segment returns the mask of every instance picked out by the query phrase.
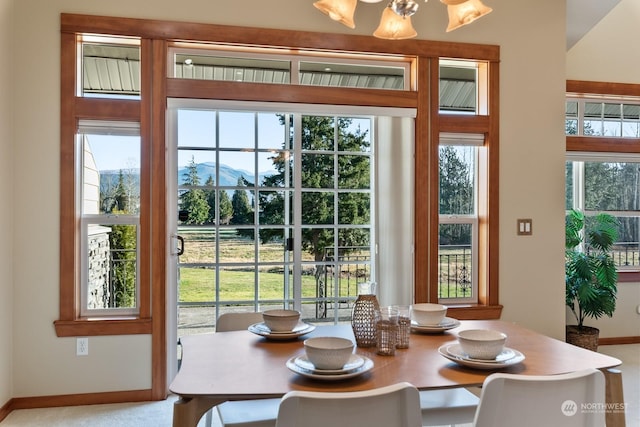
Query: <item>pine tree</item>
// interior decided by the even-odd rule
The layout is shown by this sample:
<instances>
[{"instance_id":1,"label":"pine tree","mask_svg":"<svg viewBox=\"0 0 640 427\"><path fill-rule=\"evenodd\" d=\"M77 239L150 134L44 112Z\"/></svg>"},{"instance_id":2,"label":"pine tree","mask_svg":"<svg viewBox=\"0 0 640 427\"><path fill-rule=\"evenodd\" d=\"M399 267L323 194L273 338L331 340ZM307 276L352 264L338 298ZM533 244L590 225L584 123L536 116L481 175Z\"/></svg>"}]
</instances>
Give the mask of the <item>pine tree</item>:
<instances>
[{"instance_id":1,"label":"pine tree","mask_svg":"<svg viewBox=\"0 0 640 427\"><path fill-rule=\"evenodd\" d=\"M236 189L233 194L231 201L233 213L230 223L234 225L238 225L253 224L253 212L246 189ZM237 187L245 187L247 182L245 178L242 176L238 178Z\"/></svg>"},{"instance_id":2,"label":"pine tree","mask_svg":"<svg viewBox=\"0 0 640 427\"><path fill-rule=\"evenodd\" d=\"M205 192L202 188L198 188L200 184L200 179L198 175L197 166L193 157L187 167L187 171L183 175L183 184L192 187L180 196L180 209L188 212L187 220L183 224L193 224L200 225L206 223L209 217L209 206Z\"/></svg>"}]
</instances>

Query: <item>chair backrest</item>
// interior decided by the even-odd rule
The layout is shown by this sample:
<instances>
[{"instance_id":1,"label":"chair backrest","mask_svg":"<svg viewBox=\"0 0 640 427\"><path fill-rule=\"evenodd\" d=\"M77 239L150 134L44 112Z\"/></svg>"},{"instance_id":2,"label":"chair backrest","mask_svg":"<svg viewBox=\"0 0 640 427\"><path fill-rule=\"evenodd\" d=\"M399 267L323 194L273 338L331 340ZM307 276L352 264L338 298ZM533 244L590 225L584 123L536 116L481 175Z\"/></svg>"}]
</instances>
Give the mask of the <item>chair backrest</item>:
<instances>
[{"instance_id":1,"label":"chair backrest","mask_svg":"<svg viewBox=\"0 0 640 427\"><path fill-rule=\"evenodd\" d=\"M474 426L479 427L533 426L594 427L603 427L605 423L605 381L603 373L595 368L566 374L545 376L533 376L496 373L487 377L484 382L478 407L476 412Z\"/></svg>"},{"instance_id":2,"label":"chair backrest","mask_svg":"<svg viewBox=\"0 0 640 427\"><path fill-rule=\"evenodd\" d=\"M342 427L366 426L371 427L421 427L422 423L419 395L418 390L411 384L404 382L371 390L355 392L323 392L293 391L286 394L281 400L276 423L276 427Z\"/></svg>"},{"instance_id":3,"label":"chair backrest","mask_svg":"<svg viewBox=\"0 0 640 427\"><path fill-rule=\"evenodd\" d=\"M261 312L231 312L229 313L224 313L219 316L216 323L216 332L223 332L247 329L250 325L261 322L263 320Z\"/></svg>"}]
</instances>

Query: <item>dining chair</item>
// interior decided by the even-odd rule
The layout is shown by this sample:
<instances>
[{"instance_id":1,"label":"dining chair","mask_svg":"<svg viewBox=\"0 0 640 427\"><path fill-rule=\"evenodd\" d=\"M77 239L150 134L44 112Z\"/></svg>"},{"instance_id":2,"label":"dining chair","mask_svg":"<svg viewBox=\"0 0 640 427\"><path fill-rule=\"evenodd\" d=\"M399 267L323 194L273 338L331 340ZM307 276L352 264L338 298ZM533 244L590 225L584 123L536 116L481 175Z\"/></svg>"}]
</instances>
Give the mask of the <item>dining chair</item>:
<instances>
[{"instance_id":1,"label":"dining chair","mask_svg":"<svg viewBox=\"0 0 640 427\"><path fill-rule=\"evenodd\" d=\"M291 391L284 395L279 406L276 423L276 427L342 427L362 426L373 427L421 427L421 420L419 392L413 385L406 382L402 382L393 385L365 391L349 392L327 392Z\"/></svg>"},{"instance_id":2,"label":"dining chair","mask_svg":"<svg viewBox=\"0 0 640 427\"><path fill-rule=\"evenodd\" d=\"M274 427L275 425L278 408L280 401L279 397L270 399L229 401L216 406L216 408L222 427ZM222 332L247 329L251 325L257 323L262 322L262 312L231 312L222 314L218 317L216 325L216 332ZM212 410L206 414L205 421L205 426L211 427L212 423Z\"/></svg>"},{"instance_id":3,"label":"dining chair","mask_svg":"<svg viewBox=\"0 0 640 427\"><path fill-rule=\"evenodd\" d=\"M423 427L432 426L440 426L462 424L469 424L473 422L479 401L478 396L465 388L461 387L455 388L431 390L426 390L420 391L420 404L422 416L422 423Z\"/></svg>"},{"instance_id":4,"label":"dining chair","mask_svg":"<svg viewBox=\"0 0 640 427\"><path fill-rule=\"evenodd\" d=\"M474 427L505 427L509 426L530 427L549 426L578 427L605 427L605 383L604 374L595 368L565 374L545 376L532 376L515 374L495 373L488 376L484 382L474 422Z\"/></svg>"}]
</instances>

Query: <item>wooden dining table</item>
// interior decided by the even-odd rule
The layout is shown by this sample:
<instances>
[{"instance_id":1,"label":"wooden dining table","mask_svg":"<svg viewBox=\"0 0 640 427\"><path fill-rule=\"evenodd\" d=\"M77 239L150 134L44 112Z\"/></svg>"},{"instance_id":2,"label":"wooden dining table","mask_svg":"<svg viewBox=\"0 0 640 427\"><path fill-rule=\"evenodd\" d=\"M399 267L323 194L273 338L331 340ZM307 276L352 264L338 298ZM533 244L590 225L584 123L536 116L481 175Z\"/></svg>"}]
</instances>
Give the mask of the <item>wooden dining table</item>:
<instances>
[{"instance_id":1,"label":"wooden dining table","mask_svg":"<svg viewBox=\"0 0 640 427\"><path fill-rule=\"evenodd\" d=\"M499 320L477 321L464 320L457 328L435 334L425 333L411 333L409 349L398 349L393 357L376 355L375 348L355 348L355 353L373 360L373 368L359 376L337 381L326 381L305 377L288 369L285 363L293 357L304 355L303 340L313 336L338 336L354 339L350 324L318 326L308 334L289 341L273 341L248 331L222 332L181 337L182 351L181 368L169 387L170 391L180 397L174 404L173 427L195 427L202 416L212 407L225 401L280 397L292 390L335 392L368 390L404 381L411 383L420 390L481 386L486 377L494 371L461 366L439 354L438 349L445 344L456 342L456 332L465 329L492 329L504 332L507 336L506 347L520 352L526 357L522 362L500 369L501 372L529 375L552 375L592 368L600 369L605 373L607 392L607 403L623 403L622 382L620 372L614 369L621 361L612 357L577 347L549 337L514 323ZM625 426L624 411L607 411L607 427L621 427Z\"/></svg>"}]
</instances>

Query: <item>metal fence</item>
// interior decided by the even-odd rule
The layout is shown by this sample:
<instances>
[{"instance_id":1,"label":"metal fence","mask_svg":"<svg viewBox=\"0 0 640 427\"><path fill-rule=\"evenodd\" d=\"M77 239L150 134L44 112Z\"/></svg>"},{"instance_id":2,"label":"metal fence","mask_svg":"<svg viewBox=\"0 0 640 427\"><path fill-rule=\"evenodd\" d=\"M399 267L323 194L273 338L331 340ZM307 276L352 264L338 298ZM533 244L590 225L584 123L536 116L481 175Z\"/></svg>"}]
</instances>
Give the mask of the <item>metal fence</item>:
<instances>
[{"instance_id":1,"label":"metal fence","mask_svg":"<svg viewBox=\"0 0 640 427\"><path fill-rule=\"evenodd\" d=\"M472 250L471 245L442 245L439 247L438 266L438 297L441 299L464 298L468 298L472 296Z\"/></svg>"},{"instance_id":2,"label":"metal fence","mask_svg":"<svg viewBox=\"0 0 640 427\"><path fill-rule=\"evenodd\" d=\"M617 266L624 267L640 266L640 247L639 242L619 242L614 245L613 250L613 255L614 261Z\"/></svg>"}]
</instances>

